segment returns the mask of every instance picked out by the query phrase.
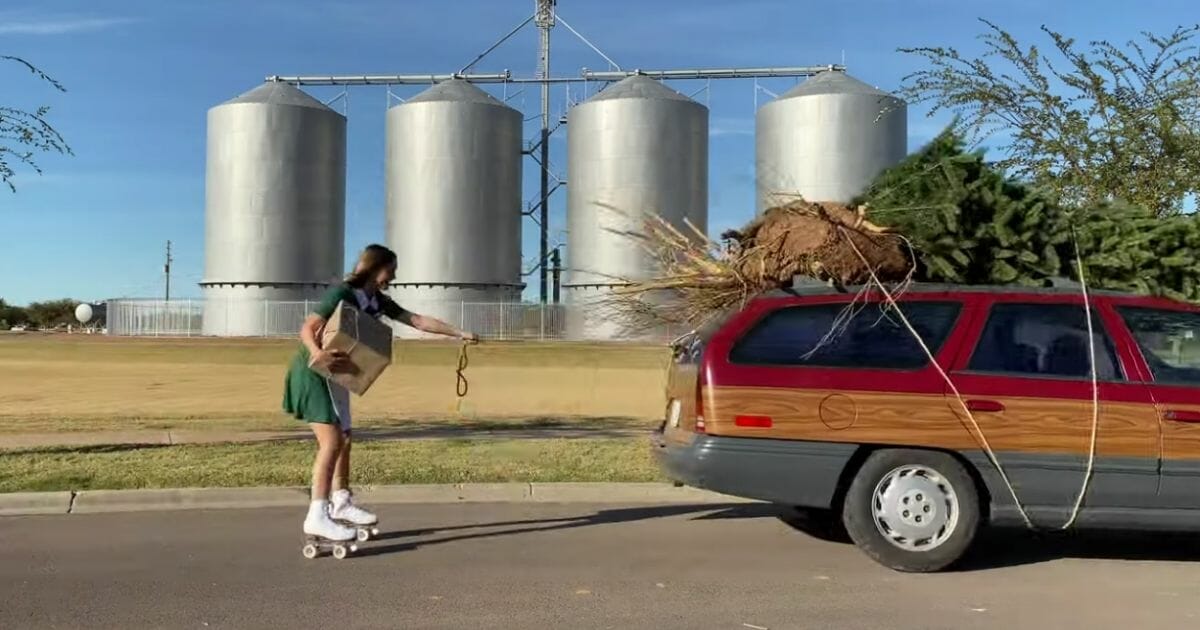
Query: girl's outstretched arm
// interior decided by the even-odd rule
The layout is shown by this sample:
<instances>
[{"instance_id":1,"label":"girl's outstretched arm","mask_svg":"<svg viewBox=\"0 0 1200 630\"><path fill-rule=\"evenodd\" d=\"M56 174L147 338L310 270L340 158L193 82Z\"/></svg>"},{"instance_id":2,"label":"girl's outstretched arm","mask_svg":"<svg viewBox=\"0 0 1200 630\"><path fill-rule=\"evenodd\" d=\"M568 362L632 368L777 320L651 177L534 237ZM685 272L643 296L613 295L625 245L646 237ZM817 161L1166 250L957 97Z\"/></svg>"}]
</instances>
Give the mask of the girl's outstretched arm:
<instances>
[{"instance_id":1,"label":"girl's outstretched arm","mask_svg":"<svg viewBox=\"0 0 1200 630\"><path fill-rule=\"evenodd\" d=\"M389 298L384 295L380 305L383 314L389 318L426 333L458 338L469 341L477 341L477 336L473 333L463 331L447 323L432 317L416 314L401 307Z\"/></svg>"}]
</instances>

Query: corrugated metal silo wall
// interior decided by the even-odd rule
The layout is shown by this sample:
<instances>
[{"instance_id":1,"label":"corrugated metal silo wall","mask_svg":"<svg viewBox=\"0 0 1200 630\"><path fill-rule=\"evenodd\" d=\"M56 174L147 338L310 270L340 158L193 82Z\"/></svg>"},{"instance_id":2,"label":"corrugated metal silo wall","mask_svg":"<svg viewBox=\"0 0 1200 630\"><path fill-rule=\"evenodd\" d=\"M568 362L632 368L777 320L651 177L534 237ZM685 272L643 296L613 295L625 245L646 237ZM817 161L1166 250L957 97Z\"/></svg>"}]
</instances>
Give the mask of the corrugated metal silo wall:
<instances>
[{"instance_id":1,"label":"corrugated metal silo wall","mask_svg":"<svg viewBox=\"0 0 1200 630\"><path fill-rule=\"evenodd\" d=\"M288 84L269 83L208 111L205 271L203 284L206 301L204 334L235 336L262 335L270 326L260 299L299 301L319 297L325 285L343 274L344 256L346 153L346 118Z\"/></svg>"},{"instance_id":2,"label":"corrugated metal silo wall","mask_svg":"<svg viewBox=\"0 0 1200 630\"><path fill-rule=\"evenodd\" d=\"M521 223L522 115L466 82L452 81L437 86L388 111L386 130L386 242L398 255L397 278L389 292L402 306L452 322L460 322L463 302L507 302L521 299Z\"/></svg>"},{"instance_id":3,"label":"corrugated metal silo wall","mask_svg":"<svg viewBox=\"0 0 1200 630\"><path fill-rule=\"evenodd\" d=\"M801 197L811 201L847 202L863 191L881 171L901 161L906 156L907 142L906 104L902 101L836 71L819 75L760 108L756 116L756 205L758 213Z\"/></svg>"},{"instance_id":4,"label":"corrugated metal silo wall","mask_svg":"<svg viewBox=\"0 0 1200 630\"><path fill-rule=\"evenodd\" d=\"M575 338L619 339L645 337L654 334L602 307L611 285L627 280L650 278L657 264L633 235L642 233L647 213L655 213L682 230L685 218L702 231L707 231L708 181L708 109L646 77L634 76L612 85L593 98L573 108L568 115L568 272L564 285L566 302L574 306L568 319L568 334Z\"/></svg>"}]
</instances>

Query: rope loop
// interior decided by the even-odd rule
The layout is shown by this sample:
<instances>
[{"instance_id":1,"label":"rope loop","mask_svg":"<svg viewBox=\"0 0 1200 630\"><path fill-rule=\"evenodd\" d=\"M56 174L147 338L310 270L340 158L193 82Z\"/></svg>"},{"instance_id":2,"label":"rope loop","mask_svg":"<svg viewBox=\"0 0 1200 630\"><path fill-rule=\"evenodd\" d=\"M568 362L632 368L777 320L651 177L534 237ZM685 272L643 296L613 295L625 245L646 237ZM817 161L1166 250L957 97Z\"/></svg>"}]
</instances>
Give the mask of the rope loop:
<instances>
[{"instance_id":1,"label":"rope loop","mask_svg":"<svg viewBox=\"0 0 1200 630\"><path fill-rule=\"evenodd\" d=\"M469 383L465 375L469 362L467 350L469 342L464 341L460 347L456 371L456 395L459 400L467 396L469 389Z\"/></svg>"}]
</instances>

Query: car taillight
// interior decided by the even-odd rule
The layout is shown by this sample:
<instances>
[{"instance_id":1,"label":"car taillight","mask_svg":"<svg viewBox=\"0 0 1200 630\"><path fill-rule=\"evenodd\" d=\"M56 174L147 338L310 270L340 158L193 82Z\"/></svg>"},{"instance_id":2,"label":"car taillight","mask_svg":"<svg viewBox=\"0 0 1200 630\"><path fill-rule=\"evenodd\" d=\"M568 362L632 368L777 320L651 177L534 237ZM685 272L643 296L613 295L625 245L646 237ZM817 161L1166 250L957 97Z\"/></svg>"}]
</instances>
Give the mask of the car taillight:
<instances>
[{"instance_id":1,"label":"car taillight","mask_svg":"<svg viewBox=\"0 0 1200 630\"><path fill-rule=\"evenodd\" d=\"M696 381L695 419L694 430L697 433L706 433L706 429L704 415L704 387L706 382L705 373L702 366L697 376Z\"/></svg>"}]
</instances>

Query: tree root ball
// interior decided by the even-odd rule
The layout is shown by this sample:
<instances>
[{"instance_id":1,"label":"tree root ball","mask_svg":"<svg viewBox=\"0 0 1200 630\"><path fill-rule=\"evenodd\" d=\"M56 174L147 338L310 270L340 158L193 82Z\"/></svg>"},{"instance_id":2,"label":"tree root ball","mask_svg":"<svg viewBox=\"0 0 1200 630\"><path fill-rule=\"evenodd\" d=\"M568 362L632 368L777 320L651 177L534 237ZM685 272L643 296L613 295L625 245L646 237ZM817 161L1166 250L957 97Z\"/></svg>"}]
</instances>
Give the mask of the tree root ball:
<instances>
[{"instance_id":1,"label":"tree root ball","mask_svg":"<svg viewBox=\"0 0 1200 630\"><path fill-rule=\"evenodd\" d=\"M901 237L865 220L865 209L835 204L798 201L787 205L770 209L741 230L728 232L722 236L737 259L737 269L750 283L765 287L790 285L794 276L801 275L845 285L863 284L869 281L872 267L882 282L897 282L907 277L913 264L911 251Z\"/></svg>"}]
</instances>

